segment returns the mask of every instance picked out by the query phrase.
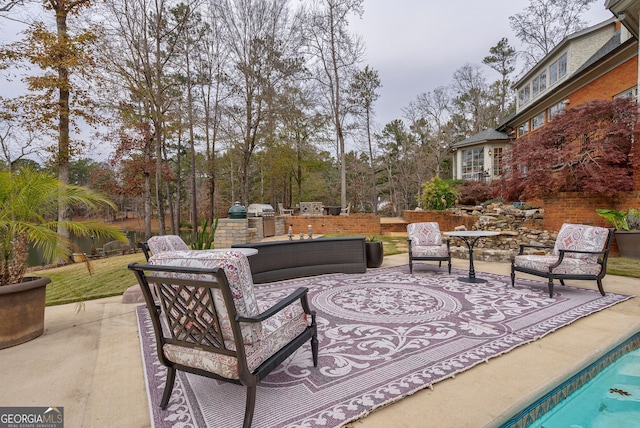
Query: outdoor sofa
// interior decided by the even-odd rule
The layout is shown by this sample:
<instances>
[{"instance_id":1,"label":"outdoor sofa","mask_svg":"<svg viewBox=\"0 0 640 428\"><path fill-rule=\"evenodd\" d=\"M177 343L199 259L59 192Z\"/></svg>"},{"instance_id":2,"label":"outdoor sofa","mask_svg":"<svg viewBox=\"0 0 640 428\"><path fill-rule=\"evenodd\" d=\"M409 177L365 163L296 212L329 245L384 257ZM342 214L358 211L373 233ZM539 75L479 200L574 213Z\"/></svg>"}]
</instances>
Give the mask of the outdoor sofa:
<instances>
[{"instance_id":1,"label":"outdoor sofa","mask_svg":"<svg viewBox=\"0 0 640 428\"><path fill-rule=\"evenodd\" d=\"M232 248L257 248L258 253L248 258L254 283L264 283L302 277L333 273L366 273L365 237L345 237L343 238L321 238L310 240L280 241L264 242L232 245Z\"/></svg>"}]
</instances>

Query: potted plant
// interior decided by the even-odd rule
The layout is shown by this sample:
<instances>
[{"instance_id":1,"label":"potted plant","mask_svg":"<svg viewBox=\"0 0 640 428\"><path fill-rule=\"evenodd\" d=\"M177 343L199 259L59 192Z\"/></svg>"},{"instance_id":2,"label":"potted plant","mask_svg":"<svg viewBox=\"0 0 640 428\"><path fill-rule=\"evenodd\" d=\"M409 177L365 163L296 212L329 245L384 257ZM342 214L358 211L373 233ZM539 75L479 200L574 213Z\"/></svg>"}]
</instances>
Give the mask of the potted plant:
<instances>
[{"instance_id":1,"label":"potted plant","mask_svg":"<svg viewBox=\"0 0 640 428\"><path fill-rule=\"evenodd\" d=\"M40 277L25 277L29 246L40 249L47 260L53 261L71 256L72 244L56 232L62 227L76 236L92 236L126 240L125 234L119 229L96 221L56 221L59 207L67 209L76 207L95 208L107 206L115 209L115 205L101 195L83 187L64 184L48 173L25 166L16 172L0 171L0 349L25 342L41 335L44 331L44 311L46 286L51 280Z\"/></svg>"},{"instance_id":2,"label":"potted plant","mask_svg":"<svg viewBox=\"0 0 640 428\"><path fill-rule=\"evenodd\" d=\"M383 261L384 254L383 243L381 239L377 236L370 236L365 239L365 245L367 268L376 268L380 267Z\"/></svg>"},{"instance_id":3,"label":"potted plant","mask_svg":"<svg viewBox=\"0 0 640 428\"><path fill-rule=\"evenodd\" d=\"M621 257L636 259L640 259L640 211L632 208L630 208L627 212L608 209L598 209L597 213L611 223L616 228L615 237L616 241Z\"/></svg>"}]
</instances>

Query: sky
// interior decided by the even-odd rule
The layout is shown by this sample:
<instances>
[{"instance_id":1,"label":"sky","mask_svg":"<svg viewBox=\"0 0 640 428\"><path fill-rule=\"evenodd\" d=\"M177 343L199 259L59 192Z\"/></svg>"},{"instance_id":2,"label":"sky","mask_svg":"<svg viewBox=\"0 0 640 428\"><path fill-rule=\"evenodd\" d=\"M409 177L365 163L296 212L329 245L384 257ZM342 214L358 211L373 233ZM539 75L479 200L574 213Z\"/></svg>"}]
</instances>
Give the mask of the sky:
<instances>
[{"instance_id":1,"label":"sky","mask_svg":"<svg viewBox=\"0 0 640 428\"><path fill-rule=\"evenodd\" d=\"M481 65L489 81L498 79L497 73L482 64L482 60L502 37L507 37L511 45L518 49L521 45L510 28L508 17L525 10L530 0L393 0L364 0L364 17L352 20L350 26L352 32L361 35L366 46L366 57L363 64L378 71L382 86L379 90L380 96L375 105L375 122L380 128L394 119L402 119L402 110L421 93L432 92L436 87L449 85L453 80L453 73L467 62ZM606 20L613 16L604 6L606 0L597 0L583 17L591 26Z\"/></svg>"}]
</instances>

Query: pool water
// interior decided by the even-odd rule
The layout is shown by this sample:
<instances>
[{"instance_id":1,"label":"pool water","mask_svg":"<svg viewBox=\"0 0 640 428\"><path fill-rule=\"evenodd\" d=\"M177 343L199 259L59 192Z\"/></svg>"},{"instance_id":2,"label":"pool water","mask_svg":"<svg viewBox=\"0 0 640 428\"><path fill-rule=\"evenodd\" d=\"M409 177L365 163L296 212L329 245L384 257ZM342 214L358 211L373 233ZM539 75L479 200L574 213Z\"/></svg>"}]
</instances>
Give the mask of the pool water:
<instances>
[{"instance_id":1,"label":"pool water","mask_svg":"<svg viewBox=\"0 0 640 428\"><path fill-rule=\"evenodd\" d=\"M640 331L625 340L527 406L499 426L503 428L558 428L599 428L603 427L628 428L640 427Z\"/></svg>"},{"instance_id":2,"label":"pool water","mask_svg":"<svg viewBox=\"0 0 640 428\"><path fill-rule=\"evenodd\" d=\"M640 348L624 355L607 367L579 389L571 394L548 412L529 426L534 427L541 427L602 428L640 427Z\"/></svg>"}]
</instances>

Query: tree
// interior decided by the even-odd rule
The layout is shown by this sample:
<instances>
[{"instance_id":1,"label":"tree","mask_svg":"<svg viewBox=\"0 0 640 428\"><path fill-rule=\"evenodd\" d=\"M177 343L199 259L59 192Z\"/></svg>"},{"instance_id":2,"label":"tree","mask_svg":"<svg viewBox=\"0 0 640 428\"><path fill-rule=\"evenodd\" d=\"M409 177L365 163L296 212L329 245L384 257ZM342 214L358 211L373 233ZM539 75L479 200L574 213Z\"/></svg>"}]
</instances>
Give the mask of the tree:
<instances>
[{"instance_id":1,"label":"tree","mask_svg":"<svg viewBox=\"0 0 640 428\"><path fill-rule=\"evenodd\" d=\"M630 155L634 143L640 136L640 128L637 123L638 111L636 102L628 98L618 98L610 101L595 100L564 111L539 130L517 139L505 155L507 169L506 178L500 181L502 196L508 200L550 196L562 192L579 192L612 195L619 192L632 190L634 185L634 160Z\"/></svg>"},{"instance_id":2,"label":"tree","mask_svg":"<svg viewBox=\"0 0 640 428\"><path fill-rule=\"evenodd\" d=\"M69 180L69 164L73 151L70 131L76 117L81 117L87 124L97 124L100 118L91 107L92 103L72 77L74 73L86 75L91 72L93 61L93 46L96 39L94 31L87 29L77 32L70 31L68 27L68 17L77 15L92 5L92 0L43 0L43 8L55 17L56 31L49 30L43 22L34 21L29 26L26 39L11 44L5 52L0 55L0 61L12 60L27 61L29 72L24 79L28 86L30 94L15 99L16 110L21 108L26 116L25 121L29 130L39 129L44 130L53 129L57 130L57 146L56 155L59 180L68 185ZM64 228L68 214L66 208L60 204L58 215L61 236L68 237L68 233ZM31 66L35 66L43 71L44 75L33 75ZM16 2L10 2L7 6L9 10Z\"/></svg>"},{"instance_id":3,"label":"tree","mask_svg":"<svg viewBox=\"0 0 640 428\"><path fill-rule=\"evenodd\" d=\"M325 90L328 111L332 119L335 132L335 139L340 170L341 206L347 206L346 187L345 128L345 119L349 113L343 100L347 86L344 84L355 71L354 67L360 62L364 54L360 38L356 37L348 32L348 19L351 14L361 16L364 11L363 6L364 0L315 0L311 15L311 21L308 27L309 32L308 36L311 52L317 64L315 77Z\"/></svg>"},{"instance_id":4,"label":"tree","mask_svg":"<svg viewBox=\"0 0 640 428\"><path fill-rule=\"evenodd\" d=\"M530 0L529 6L522 12L509 17L510 26L520 40L526 46L523 53L526 69L535 64L545 56L568 35L585 28L586 23L580 16L597 0Z\"/></svg>"},{"instance_id":5,"label":"tree","mask_svg":"<svg viewBox=\"0 0 640 428\"><path fill-rule=\"evenodd\" d=\"M492 112L489 100L489 90L485 76L477 64L467 63L454 72L452 87L455 96L452 103L452 119L457 138L465 138L475 134L487 128L494 128L497 124L496 119Z\"/></svg>"},{"instance_id":6,"label":"tree","mask_svg":"<svg viewBox=\"0 0 640 428\"><path fill-rule=\"evenodd\" d=\"M498 113L497 122L500 124L515 106L513 102L513 91L511 91L512 82L508 77L515 71L516 53L516 49L509 45L507 38L502 38L496 45L490 48L490 54L483 59L483 63L487 65L499 73L501 77L493 86L498 100Z\"/></svg>"},{"instance_id":7,"label":"tree","mask_svg":"<svg viewBox=\"0 0 640 428\"><path fill-rule=\"evenodd\" d=\"M139 163L144 166L145 210L144 216L145 233L149 238L151 231L152 184L154 185L155 203L158 214L158 234L166 234L165 208L170 197L168 182L169 178L166 158L170 156L166 145L176 127L171 124L173 119L178 120L175 106L181 98L179 74L175 63L180 60L177 54L179 43L183 38L193 10L190 4L184 6L179 20L172 19L169 0L150 1L144 0L121 0L106 3L109 19L104 21L106 35L103 39L102 65L108 74L108 84L103 87L104 95L117 113L121 130L115 133L119 146L116 151L120 157L128 157L126 150L140 150L144 159Z\"/></svg>"},{"instance_id":8,"label":"tree","mask_svg":"<svg viewBox=\"0 0 640 428\"><path fill-rule=\"evenodd\" d=\"M450 87L441 86L436 88L433 92L419 94L414 101L410 102L407 108L403 109L404 116L410 121L410 129L416 137L421 149L421 168L426 174L421 174L424 181L434 177L440 177L442 162L448 145L456 141L456 137L451 131L451 113L453 100Z\"/></svg>"},{"instance_id":9,"label":"tree","mask_svg":"<svg viewBox=\"0 0 640 428\"><path fill-rule=\"evenodd\" d=\"M378 99L379 95L376 91L382 86L377 71L373 70L366 66L363 70L356 73L350 87L350 100L356 108L356 112L364 116L366 136L369 150L369 154L371 181L371 205L374 214L377 214L377 198L375 160L373 149L371 134L371 118L373 114L373 103Z\"/></svg>"},{"instance_id":10,"label":"tree","mask_svg":"<svg viewBox=\"0 0 640 428\"><path fill-rule=\"evenodd\" d=\"M229 77L229 83L235 96L228 101L230 106L227 112L232 123L229 129L229 137L241 154L239 174L240 182L240 199L243 204L247 204L249 200L252 157L264 142L273 138L280 112L278 101L279 96L287 90L291 81L300 76L303 66L299 53L301 49L300 22L301 14L289 15L289 0L278 0L271 2L246 2L242 0L224 0L216 3L224 31L225 42L229 49L230 60L233 65Z\"/></svg>"},{"instance_id":11,"label":"tree","mask_svg":"<svg viewBox=\"0 0 640 428\"><path fill-rule=\"evenodd\" d=\"M416 173L417 167L421 161L422 157L417 155L415 138L407 129L403 121L396 119L386 125L376 137L380 148L382 152L381 161L386 174L382 179L381 188L382 193L388 195L388 201L392 206L392 215L399 215L403 210L415 208L420 192L421 180Z\"/></svg>"},{"instance_id":12,"label":"tree","mask_svg":"<svg viewBox=\"0 0 640 428\"><path fill-rule=\"evenodd\" d=\"M19 5L23 4L23 0L10 0L0 3L0 12L7 12L17 5Z\"/></svg>"},{"instance_id":13,"label":"tree","mask_svg":"<svg viewBox=\"0 0 640 428\"><path fill-rule=\"evenodd\" d=\"M27 128L20 126L18 117L11 112L4 114L0 114L0 149L1 155L0 162L0 166L4 166L11 171L15 170L15 166L21 162L39 155L46 150L40 143L41 139L39 133L30 132Z\"/></svg>"}]
</instances>

